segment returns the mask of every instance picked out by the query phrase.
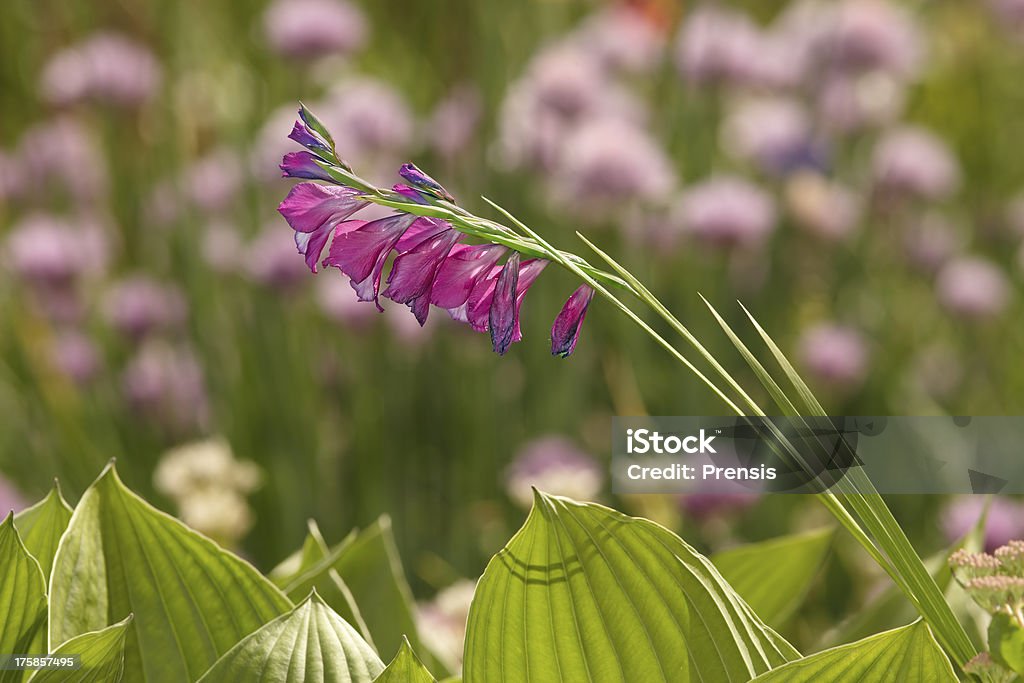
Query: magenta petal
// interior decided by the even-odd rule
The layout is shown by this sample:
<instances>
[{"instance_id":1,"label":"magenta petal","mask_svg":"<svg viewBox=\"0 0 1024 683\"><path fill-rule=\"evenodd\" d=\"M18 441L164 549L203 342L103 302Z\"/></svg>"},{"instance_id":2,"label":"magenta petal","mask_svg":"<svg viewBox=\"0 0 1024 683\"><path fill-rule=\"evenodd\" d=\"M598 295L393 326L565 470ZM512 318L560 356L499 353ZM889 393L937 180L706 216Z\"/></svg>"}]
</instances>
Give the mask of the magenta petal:
<instances>
[{"instance_id":1,"label":"magenta petal","mask_svg":"<svg viewBox=\"0 0 1024 683\"><path fill-rule=\"evenodd\" d=\"M522 263L519 274L519 278L517 287L515 325L512 340L514 342L520 341L522 338L519 321L519 312L524 298L529 288L548 264L549 261L541 259L532 259Z\"/></svg>"},{"instance_id":2,"label":"magenta petal","mask_svg":"<svg viewBox=\"0 0 1024 683\"><path fill-rule=\"evenodd\" d=\"M455 245L441 266L433 285L430 302L442 308L451 309L458 308L466 304L473 289L479 280L489 273L506 249L499 245L486 244L473 246L463 245Z\"/></svg>"},{"instance_id":3,"label":"magenta petal","mask_svg":"<svg viewBox=\"0 0 1024 683\"><path fill-rule=\"evenodd\" d=\"M553 323L551 332L552 354L565 358L572 354L576 346L583 323L590 303L594 295L594 290L586 285L581 285L568 299Z\"/></svg>"},{"instance_id":4,"label":"magenta petal","mask_svg":"<svg viewBox=\"0 0 1024 683\"><path fill-rule=\"evenodd\" d=\"M346 219L367 204L358 191L342 186L324 185L308 182L295 185L280 204L278 210L292 228L298 232L311 233L327 224L332 226Z\"/></svg>"},{"instance_id":5,"label":"magenta petal","mask_svg":"<svg viewBox=\"0 0 1024 683\"><path fill-rule=\"evenodd\" d=\"M434 235L443 230L451 227L449 223L440 219L425 217L418 217L403 235L395 247L400 253L408 251L412 249L425 239Z\"/></svg>"},{"instance_id":6,"label":"magenta petal","mask_svg":"<svg viewBox=\"0 0 1024 683\"><path fill-rule=\"evenodd\" d=\"M498 275L502 272L503 266L493 266L489 272L478 280L471 291L465 306L466 320L476 332L486 332L489 327L489 312Z\"/></svg>"},{"instance_id":7,"label":"magenta petal","mask_svg":"<svg viewBox=\"0 0 1024 683\"><path fill-rule=\"evenodd\" d=\"M324 265L336 267L351 278L360 300L376 302L382 270L389 254L416 217L406 214L397 214L368 222L356 228L343 231L344 224L336 231Z\"/></svg>"},{"instance_id":8,"label":"magenta petal","mask_svg":"<svg viewBox=\"0 0 1024 683\"><path fill-rule=\"evenodd\" d=\"M507 351L512 342L518 316L517 291L520 258L518 252L514 252L508 260L496 279L488 317L489 330L494 351L500 355L504 355Z\"/></svg>"},{"instance_id":9,"label":"magenta petal","mask_svg":"<svg viewBox=\"0 0 1024 683\"><path fill-rule=\"evenodd\" d=\"M408 304L422 326L425 323L429 309L431 290L438 271L450 251L462 234L449 227L444 227L434 234L423 239L414 248L399 255L396 259L387 280L389 286L383 295L398 303Z\"/></svg>"}]
</instances>

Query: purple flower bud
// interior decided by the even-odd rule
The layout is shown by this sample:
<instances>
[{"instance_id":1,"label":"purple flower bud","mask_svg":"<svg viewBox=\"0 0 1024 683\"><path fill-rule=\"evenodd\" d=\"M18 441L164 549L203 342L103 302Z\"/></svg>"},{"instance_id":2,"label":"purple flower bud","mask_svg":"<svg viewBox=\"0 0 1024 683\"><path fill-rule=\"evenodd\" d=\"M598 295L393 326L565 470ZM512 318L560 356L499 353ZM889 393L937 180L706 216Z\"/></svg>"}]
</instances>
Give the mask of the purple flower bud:
<instances>
[{"instance_id":1,"label":"purple flower bud","mask_svg":"<svg viewBox=\"0 0 1024 683\"><path fill-rule=\"evenodd\" d=\"M317 154L329 156L333 156L333 153L324 141L323 141L306 126L304 122L300 120L296 120L293 125L293 129L287 137Z\"/></svg>"},{"instance_id":2,"label":"purple flower bud","mask_svg":"<svg viewBox=\"0 0 1024 683\"><path fill-rule=\"evenodd\" d=\"M723 176L710 179L693 186L682 195L676 209L682 224L687 230L701 240L716 246L733 247L750 247L761 243L775 227L776 211L772 198L756 186L739 177Z\"/></svg>"},{"instance_id":3,"label":"purple flower bud","mask_svg":"<svg viewBox=\"0 0 1024 683\"><path fill-rule=\"evenodd\" d=\"M185 321L187 314L187 305L183 295L177 288L154 281L144 276L134 276L118 281L106 294L103 301L103 311L108 323L120 333L132 339L137 340L151 333L177 328Z\"/></svg>"},{"instance_id":4,"label":"purple flower bud","mask_svg":"<svg viewBox=\"0 0 1024 683\"><path fill-rule=\"evenodd\" d=\"M327 258L323 260L323 265L336 267L349 277L361 301L373 301L380 311L384 311L378 301L379 287L383 269L388 256L404 233L410 228L417 217L406 214L397 214L365 223L352 228L340 225L336 231Z\"/></svg>"},{"instance_id":5,"label":"purple flower bud","mask_svg":"<svg viewBox=\"0 0 1024 683\"><path fill-rule=\"evenodd\" d=\"M888 132L878 143L874 151L873 162L875 181L881 189L889 193L906 194L927 199L943 199L956 191L960 184L960 171L959 164L946 145L932 133L922 128L906 126Z\"/></svg>"},{"instance_id":6,"label":"purple flower bud","mask_svg":"<svg viewBox=\"0 0 1024 683\"><path fill-rule=\"evenodd\" d=\"M264 14L264 30L271 48L280 54L289 57L306 59L335 54L348 55L358 51L367 41L368 27L362 11L352 4L343 0L277 0L268 7Z\"/></svg>"},{"instance_id":7,"label":"purple flower bud","mask_svg":"<svg viewBox=\"0 0 1024 683\"><path fill-rule=\"evenodd\" d=\"M285 154L280 165L283 177L297 178L315 180L321 180L329 182L336 182L319 162L319 157L307 151L296 151Z\"/></svg>"},{"instance_id":8,"label":"purple flower bud","mask_svg":"<svg viewBox=\"0 0 1024 683\"><path fill-rule=\"evenodd\" d=\"M513 252L497 277L489 311L488 323L494 352L504 356L512 342L513 333L518 321L518 310L516 306L516 292L518 280L520 260L518 252Z\"/></svg>"},{"instance_id":9,"label":"purple flower bud","mask_svg":"<svg viewBox=\"0 0 1024 683\"><path fill-rule=\"evenodd\" d=\"M798 357L803 365L811 375L836 389L847 389L855 387L863 381L867 371L869 355L866 343L861 334L852 328L823 322L806 330L801 334L798 344Z\"/></svg>"},{"instance_id":10,"label":"purple flower bud","mask_svg":"<svg viewBox=\"0 0 1024 683\"><path fill-rule=\"evenodd\" d=\"M111 33L100 33L58 53L47 63L41 78L43 98L54 105L65 106L86 100L123 106L137 106L148 100L155 92L161 81L161 69L156 59L147 48L125 37Z\"/></svg>"},{"instance_id":11,"label":"purple flower bud","mask_svg":"<svg viewBox=\"0 0 1024 683\"><path fill-rule=\"evenodd\" d=\"M415 187L429 194L445 200L454 203L454 198L439 183L410 162L407 162L400 167L399 171L399 175Z\"/></svg>"},{"instance_id":12,"label":"purple flower bud","mask_svg":"<svg viewBox=\"0 0 1024 683\"><path fill-rule=\"evenodd\" d=\"M529 508L533 501L532 487L548 493L567 496L579 500L593 500L600 494L605 478L604 472L594 458L580 449L566 437L552 435L530 441L521 448L505 472L505 487L510 498L524 508Z\"/></svg>"},{"instance_id":13,"label":"purple flower bud","mask_svg":"<svg viewBox=\"0 0 1024 683\"><path fill-rule=\"evenodd\" d=\"M997 266L983 259L974 257L963 257L954 260L945 265L939 273L936 282L936 293L940 303L952 314L969 319L981 319L993 317L1003 312L1009 303L1011 292L1006 276Z\"/></svg>"},{"instance_id":14,"label":"purple flower bud","mask_svg":"<svg viewBox=\"0 0 1024 683\"><path fill-rule=\"evenodd\" d=\"M551 332L552 354L566 358L574 352L589 305L594 295L594 290L586 285L581 285L569 298L554 321Z\"/></svg>"}]
</instances>

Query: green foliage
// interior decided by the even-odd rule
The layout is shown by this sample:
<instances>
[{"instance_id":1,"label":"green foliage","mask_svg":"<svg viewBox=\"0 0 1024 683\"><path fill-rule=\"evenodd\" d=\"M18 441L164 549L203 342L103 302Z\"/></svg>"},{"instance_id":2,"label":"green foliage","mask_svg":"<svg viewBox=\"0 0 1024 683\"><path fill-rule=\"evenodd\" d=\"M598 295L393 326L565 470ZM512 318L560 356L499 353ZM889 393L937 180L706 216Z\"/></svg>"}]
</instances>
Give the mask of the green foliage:
<instances>
[{"instance_id":1,"label":"green foliage","mask_svg":"<svg viewBox=\"0 0 1024 683\"><path fill-rule=\"evenodd\" d=\"M988 641L990 653L993 660L1018 674L1024 675L1024 629L1018 621L1004 612L999 612L993 616L988 632Z\"/></svg>"},{"instance_id":2,"label":"green foliage","mask_svg":"<svg viewBox=\"0 0 1024 683\"><path fill-rule=\"evenodd\" d=\"M734 548L712 555L711 561L730 585L764 621L779 628L801 603L825 560L834 534L832 529L821 529Z\"/></svg>"},{"instance_id":3,"label":"green foliage","mask_svg":"<svg viewBox=\"0 0 1024 683\"><path fill-rule=\"evenodd\" d=\"M30 555L14 525L13 514L9 514L0 526L0 613L2 620L0 627L0 654L22 654L40 651L45 645L46 601L46 588L44 578L38 562ZM13 670L0 670L0 683L8 683L22 680L24 672Z\"/></svg>"},{"instance_id":4,"label":"green foliage","mask_svg":"<svg viewBox=\"0 0 1024 683\"><path fill-rule=\"evenodd\" d=\"M375 683L435 683L435 679L422 663L415 653L407 640L403 640L403 644L398 654L375 681Z\"/></svg>"},{"instance_id":5,"label":"green foliage","mask_svg":"<svg viewBox=\"0 0 1024 683\"><path fill-rule=\"evenodd\" d=\"M955 682L957 678L947 658L922 620L908 626L879 634L854 643L826 650L780 667L756 678L756 683L860 683L864 681L898 681L902 683L940 683L944 681Z\"/></svg>"},{"instance_id":6,"label":"green foliage","mask_svg":"<svg viewBox=\"0 0 1024 683\"><path fill-rule=\"evenodd\" d=\"M722 578L710 562L669 531L649 521L626 516L599 505L578 503L567 499L537 493L533 509L523 527L489 564L479 583L470 612L464 663L466 679L479 681L586 680L633 681L744 680L800 656L789 644L767 627Z\"/></svg>"},{"instance_id":7,"label":"green foliage","mask_svg":"<svg viewBox=\"0 0 1024 683\"><path fill-rule=\"evenodd\" d=\"M59 487L55 485L48 495L37 504L15 515L14 522L28 551L39 563L45 577L49 577L59 542L71 518L72 510L61 494Z\"/></svg>"},{"instance_id":8,"label":"green foliage","mask_svg":"<svg viewBox=\"0 0 1024 683\"><path fill-rule=\"evenodd\" d=\"M31 678L32 683L107 683L122 680L124 665L124 649L132 617L128 616L122 621L100 630L83 634L70 639L53 652L53 656L72 655L79 655L81 659L81 667L74 670L50 669L41 671Z\"/></svg>"},{"instance_id":9,"label":"green foliage","mask_svg":"<svg viewBox=\"0 0 1024 683\"><path fill-rule=\"evenodd\" d=\"M125 676L129 681L172 682L195 679L242 638L291 607L291 602L253 567L140 499L123 485L110 465L80 500L56 555L51 582L50 644L59 643L82 633L97 630L134 613L125 649Z\"/></svg>"},{"instance_id":10,"label":"green foliage","mask_svg":"<svg viewBox=\"0 0 1024 683\"><path fill-rule=\"evenodd\" d=\"M341 681L356 683L371 683L384 667L379 657L354 629L340 617L314 592L292 611L272 621L242 640L222 657L199 679L201 683L231 683L235 681L269 680L281 683L323 683Z\"/></svg>"}]
</instances>

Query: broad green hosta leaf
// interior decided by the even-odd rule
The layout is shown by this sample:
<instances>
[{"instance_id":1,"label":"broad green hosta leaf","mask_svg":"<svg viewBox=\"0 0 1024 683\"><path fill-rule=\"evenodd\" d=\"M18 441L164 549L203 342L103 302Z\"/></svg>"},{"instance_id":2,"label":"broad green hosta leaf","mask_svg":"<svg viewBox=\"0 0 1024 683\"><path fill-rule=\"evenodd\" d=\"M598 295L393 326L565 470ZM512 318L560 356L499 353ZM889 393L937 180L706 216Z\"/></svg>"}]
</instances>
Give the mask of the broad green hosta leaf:
<instances>
[{"instance_id":1,"label":"broad green hosta leaf","mask_svg":"<svg viewBox=\"0 0 1024 683\"><path fill-rule=\"evenodd\" d=\"M764 671L799 657L799 653L763 623L725 581L711 563L670 531L648 520L628 517L605 507L538 493L526 524L490 562L481 579L470 610L464 666L464 679L489 683L529 681L632 681L683 683L689 681L744 682Z\"/></svg>"},{"instance_id":2,"label":"broad green hosta leaf","mask_svg":"<svg viewBox=\"0 0 1024 683\"><path fill-rule=\"evenodd\" d=\"M781 626L803 600L827 555L833 535L832 529L822 529L742 546L712 555L710 559L728 583L764 621L776 627Z\"/></svg>"},{"instance_id":3,"label":"broad green hosta leaf","mask_svg":"<svg viewBox=\"0 0 1024 683\"><path fill-rule=\"evenodd\" d=\"M436 679L429 672L416 655L407 639L405 639L398 653L377 679L373 683L436 683Z\"/></svg>"},{"instance_id":4,"label":"broad green hosta leaf","mask_svg":"<svg viewBox=\"0 0 1024 683\"><path fill-rule=\"evenodd\" d=\"M124 665L124 650L131 617L101 630L87 633L77 636L64 643L53 652L51 656L80 655L81 667L75 670L48 669L40 671L31 679L31 683L116 683L122 680Z\"/></svg>"},{"instance_id":5,"label":"broad green hosta leaf","mask_svg":"<svg viewBox=\"0 0 1024 683\"><path fill-rule=\"evenodd\" d=\"M125 681L151 683L193 681L243 637L292 608L290 600L250 565L148 504L123 485L110 465L81 498L56 554L51 582L50 621L50 644L60 643L82 633L98 630L133 613L125 648Z\"/></svg>"},{"instance_id":6,"label":"broad green hosta leaf","mask_svg":"<svg viewBox=\"0 0 1024 683\"><path fill-rule=\"evenodd\" d=\"M902 683L929 683L956 682L957 678L950 663L924 622L920 620L907 626L878 634L857 642L823 651L777 668L756 678L754 683L861 683L865 681L898 681Z\"/></svg>"},{"instance_id":7,"label":"broad green hosta leaf","mask_svg":"<svg viewBox=\"0 0 1024 683\"><path fill-rule=\"evenodd\" d=\"M66 529L73 511L60 494L59 487L55 486L43 500L15 516L14 522L27 549L39 563L45 578L49 578L55 554L61 537Z\"/></svg>"},{"instance_id":8,"label":"broad green hosta leaf","mask_svg":"<svg viewBox=\"0 0 1024 683\"><path fill-rule=\"evenodd\" d=\"M313 593L296 608L264 626L240 642L223 656L199 679L201 683L232 683L244 681L271 681L277 683L371 683L384 669L383 663L373 650L350 625L335 613L317 594Z\"/></svg>"},{"instance_id":9,"label":"broad green hosta leaf","mask_svg":"<svg viewBox=\"0 0 1024 683\"><path fill-rule=\"evenodd\" d=\"M47 612L46 589L44 578L38 562L30 555L14 525L14 515L9 513L0 526L0 655L20 654L45 655L45 628ZM28 674L15 670L0 670L0 683L21 681Z\"/></svg>"},{"instance_id":10,"label":"broad green hosta leaf","mask_svg":"<svg viewBox=\"0 0 1024 683\"><path fill-rule=\"evenodd\" d=\"M279 584L291 600L298 602L315 589L326 603L351 625L355 626L366 641L375 646L370 631L348 586L340 576L334 566L357 535L353 532L334 548L330 550L321 535L317 524L311 520L309 524L309 532L298 555L298 562L290 579Z\"/></svg>"},{"instance_id":11,"label":"broad green hosta leaf","mask_svg":"<svg viewBox=\"0 0 1024 683\"><path fill-rule=\"evenodd\" d=\"M1018 674L1024 675L1024 630L1014 618L1003 612L999 612L993 616L988 631L989 649L993 660Z\"/></svg>"}]
</instances>

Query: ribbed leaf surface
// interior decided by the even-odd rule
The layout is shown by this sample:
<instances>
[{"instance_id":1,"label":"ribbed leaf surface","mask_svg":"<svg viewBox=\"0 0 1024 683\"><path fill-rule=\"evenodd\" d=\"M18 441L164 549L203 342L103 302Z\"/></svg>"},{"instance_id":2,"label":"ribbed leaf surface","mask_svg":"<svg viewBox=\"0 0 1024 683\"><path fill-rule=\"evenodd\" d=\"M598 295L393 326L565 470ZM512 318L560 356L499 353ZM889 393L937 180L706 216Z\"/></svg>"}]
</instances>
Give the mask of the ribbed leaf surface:
<instances>
[{"instance_id":1,"label":"ribbed leaf surface","mask_svg":"<svg viewBox=\"0 0 1024 683\"><path fill-rule=\"evenodd\" d=\"M86 633L71 639L56 649L52 656L79 655L81 659L81 668L73 670L49 669L40 671L31 679L31 683L117 683L123 679L124 657L124 649L131 619L130 617L99 631Z\"/></svg>"},{"instance_id":2,"label":"ribbed leaf surface","mask_svg":"<svg viewBox=\"0 0 1024 683\"><path fill-rule=\"evenodd\" d=\"M14 515L9 513L0 526L0 655L45 655L46 592L43 575L39 565L26 549L14 524ZM0 670L0 683L10 683L20 681L28 674L18 670Z\"/></svg>"}]
</instances>

